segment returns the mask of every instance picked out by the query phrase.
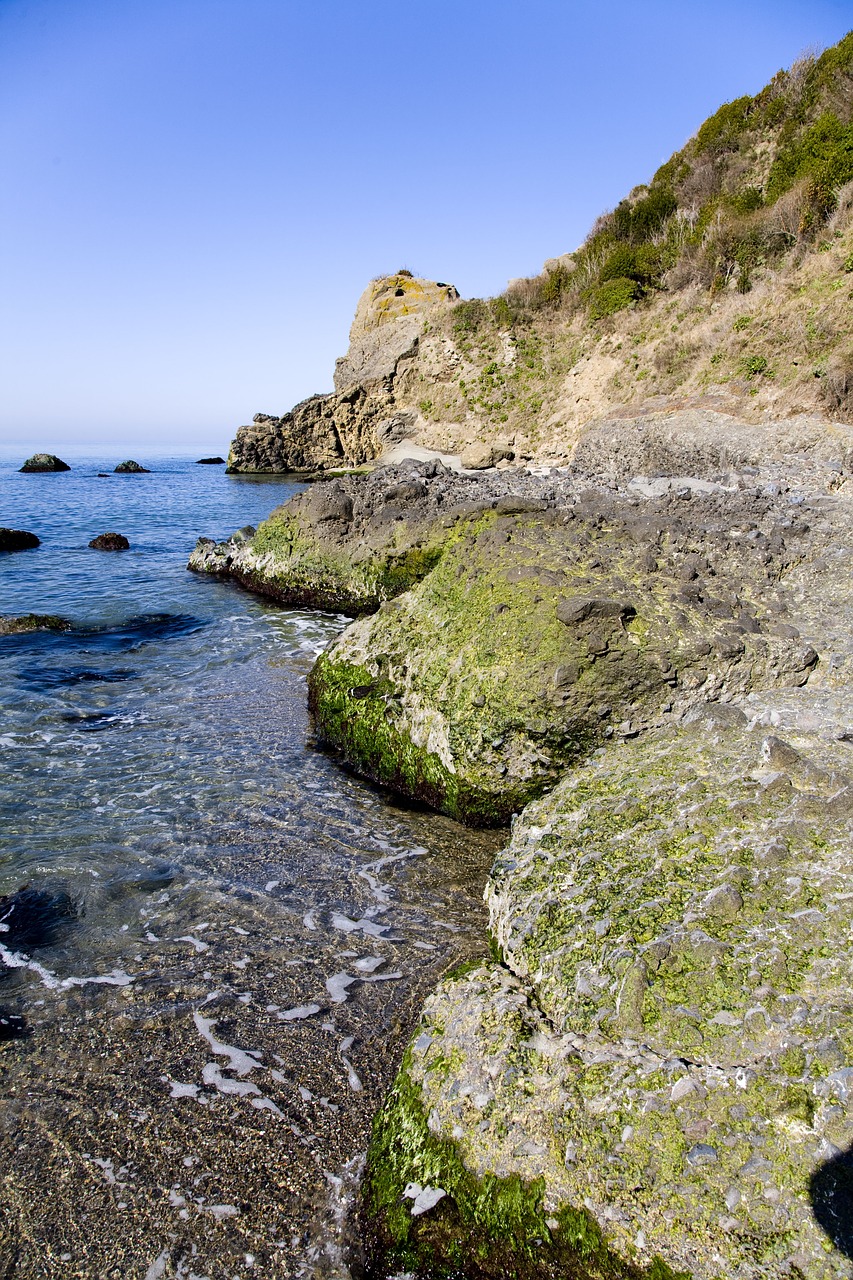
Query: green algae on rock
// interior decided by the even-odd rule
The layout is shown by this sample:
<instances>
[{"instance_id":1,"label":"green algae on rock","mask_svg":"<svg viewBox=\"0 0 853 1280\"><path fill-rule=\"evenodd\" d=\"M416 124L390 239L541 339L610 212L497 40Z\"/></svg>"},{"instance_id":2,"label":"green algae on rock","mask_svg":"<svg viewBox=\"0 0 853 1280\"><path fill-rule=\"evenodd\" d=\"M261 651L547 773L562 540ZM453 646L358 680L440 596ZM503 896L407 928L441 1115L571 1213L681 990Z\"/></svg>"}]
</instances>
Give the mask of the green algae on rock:
<instances>
[{"instance_id":1,"label":"green algae on rock","mask_svg":"<svg viewBox=\"0 0 853 1280\"><path fill-rule=\"evenodd\" d=\"M701 1279L803 1276L816 1280L850 1274L816 1222L809 1201L810 1181L823 1160L853 1143L848 1080L853 1041L851 933L853 910L847 891L853 796L845 743L815 736L808 751L745 728L746 720L711 709L682 726L605 750L525 811L493 871L487 892L492 930L503 960L449 980L430 998L374 1143L367 1202L405 1262L419 1257L409 1239L467 1238L442 1198L430 1232L413 1220L398 1187L429 1182L453 1196L454 1180L526 1186L549 1230L569 1211L589 1216L609 1254L634 1267L652 1266L657 1256L673 1271ZM519 1229L519 1259L543 1231L530 1224Z\"/></svg>"},{"instance_id":2,"label":"green algae on rock","mask_svg":"<svg viewBox=\"0 0 853 1280\"><path fill-rule=\"evenodd\" d=\"M54 615L44 615L31 613L26 615L16 616L0 616L0 636L14 635L39 630L69 630L72 625L67 619Z\"/></svg>"},{"instance_id":3,"label":"green algae on rock","mask_svg":"<svg viewBox=\"0 0 853 1280\"><path fill-rule=\"evenodd\" d=\"M690 523L651 504L641 511L601 497L593 513L581 504L538 511L490 508L456 521L431 572L409 591L347 629L317 662L308 683L318 738L336 749L364 775L422 800L465 822L499 825L558 780L570 764L610 737L630 736L699 697L730 697L758 685L804 683L818 655L790 634L774 634L772 607L778 605L774 560L764 544L736 543L729 535L731 515L709 501L695 504ZM713 584L697 580L708 575L710 558L717 561ZM727 544L724 560L716 555L721 539Z\"/></svg>"}]
</instances>

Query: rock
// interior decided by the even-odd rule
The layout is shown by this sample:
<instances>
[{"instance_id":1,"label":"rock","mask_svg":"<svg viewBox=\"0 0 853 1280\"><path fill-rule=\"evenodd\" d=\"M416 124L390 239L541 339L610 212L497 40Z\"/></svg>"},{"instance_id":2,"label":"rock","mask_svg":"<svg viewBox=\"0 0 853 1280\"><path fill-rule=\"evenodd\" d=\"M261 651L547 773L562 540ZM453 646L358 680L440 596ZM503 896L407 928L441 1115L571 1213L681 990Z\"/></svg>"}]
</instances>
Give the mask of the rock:
<instances>
[{"instance_id":1,"label":"rock","mask_svg":"<svg viewBox=\"0 0 853 1280\"><path fill-rule=\"evenodd\" d=\"M4 946L14 952L25 952L55 943L77 916L76 906L64 890L52 891L25 885L12 894L0 896L0 937Z\"/></svg>"},{"instance_id":2,"label":"rock","mask_svg":"<svg viewBox=\"0 0 853 1280\"><path fill-rule=\"evenodd\" d=\"M411 381L411 369L427 319L453 306L460 296L453 286L417 279L405 272L373 281L361 296L351 330L348 353L336 362L333 394L311 396L280 417L264 413L255 414L252 424L239 427L229 453L228 466L230 472L312 472L357 467L377 458L386 448L412 435L419 414L407 391L403 404L398 399Z\"/></svg>"},{"instance_id":3,"label":"rock","mask_svg":"<svg viewBox=\"0 0 853 1280\"><path fill-rule=\"evenodd\" d=\"M0 527L0 552L11 552L34 548L41 545L40 540L36 535L30 532Z\"/></svg>"},{"instance_id":4,"label":"rock","mask_svg":"<svg viewBox=\"0 0 853 1280\"><path fill-rule=\"evenodd\" d=\"M461 466L467 470L483 470L496 466L498 462L505 460L512 460L515 455L510 445L501 442L493 443L480 443L472 445L463 452L460 459Z\"/></svg>"},{"instance_id":5,"label":"rock","mask_svg":"<svg viewBox=\"0 0 853 1280\"><path fill-rule=\"evenodd\" d=\"M215 457L207 457L196 460L196 465L225 465L225 459L216 455Z\"/></svg>"},{"instance_id":6,"label":"rock","mask_svg":"<svg viewBox=\"0 0 853 1280\"><path fill-rule=\"evenodd\" d=\"M62 472L71 470L70 466L54 454L38 453L31 456L19 470L24 473L49 472Z\"/></svg>"},{"instance_id":7,"label":"rock","mask_svg":"<svg viewBox=\"0 0 853 1280\"><path fill-rule=\"evenodd\" d=\"M55 615L28 614L21 616L0 616L0 637L24 633L39 630L53 630L62 631L70 629L72 624L67 620Z\"/></svg>"},{"instance_id":8,"label":"rock","mask_svg":"<svg viewBox=\"0 0 853 1280\"><path fill-rule=\"evenodd\" d=\"M128 540L125 536L115 532L107 532L92 539L88 544L89 548L108 551L120 551L130 549L130 544Z\"/></svg>"},{"instance_id":9,"label":"rock","mask_svg":"<svg viewBox=\"0 0 853 1280\"><path fill-rule=\"evenodd\" d=\"M123 474L138 474L149 473L149 470L133 460L127 460L117 465L114 469L114 473Z\"/></svg>"},{"instance_id":10,"label":"rock","mask_svg":"<svg viewBox=\"0 0 853 1280\"><path fill-rule=\"evenodd\" d=\"M596 1274L635 1275L659 1258L657 1273L712 1280L721 1275L751 1277L784 1275L791 1240L797 1241L800 1273L821 1280L844 1274L844 1258L827 1247L846 1239L835 1173L842 1152L853 1150L853 1071L837 1047L853 1038L851 932L853 901L833 889L851 867L852 814L842 822L820 806L804 811L801 793L755 786L763 771L762 736L739 724L703 726L696 721L609 748L525 810L490 875L486 895L497 960L442 985L426 1004L397 1084L385 1105L367 1162L367 1199L386 1262L444 1262L473 1220L497 1213L500 1184L529 1207L515 1234L519 1251L548 1239L542 1256L557 1274L590 1274L589 1253L572 1255L576 1215L589 1215L585 1248L595 1248ZM389 1216L406 1186L428 1183L446 1188L447 1234ZM851 766L846 746L800 730L799 740L816 769L842 786ZM784 841L796 866L762 861L758 853L773 841ZM545 1203L552 1223L546 1236L535 1206ZM720 1219L736 1213L736 1227L721 1232ZM691 915L722 900L698 925Z\"/></svg>"}]
</instances>

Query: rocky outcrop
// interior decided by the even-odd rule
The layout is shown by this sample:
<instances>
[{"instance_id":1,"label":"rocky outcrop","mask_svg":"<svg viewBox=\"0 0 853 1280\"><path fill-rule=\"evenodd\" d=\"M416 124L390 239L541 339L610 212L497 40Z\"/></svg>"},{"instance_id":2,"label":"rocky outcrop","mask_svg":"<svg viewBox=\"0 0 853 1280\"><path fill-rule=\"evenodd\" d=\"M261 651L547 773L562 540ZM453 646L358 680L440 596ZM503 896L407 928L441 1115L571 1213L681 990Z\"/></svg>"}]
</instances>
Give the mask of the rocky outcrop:
<instances>
[{"instance_id":1,"label":"rocky outcrop","mask_svg":"<svg viewBox=\"0 0 853 1280\"><path fill-rule=\"evenodd\" d=\"M219 456L214 456L212 457L207 457L196 460L196 465L225 465L225 459Z\"/></svg>"},{"instance_id":2,"label":"rocky outcrop","mask_svg":"<svg viewBox=\"0 0 853 1280\"><path fill-rule=\"evenodd\" d=\"M93 549L109 551L120 551L130 549L130 544L128 540L125 536L115 532L107 532L94 538L88 543L89 548Z\"/></svg>"},{"instance_id":3,"label":"rocky outcrop","mask_svg":"<svg viewBox=\"0 0 853 1280\"><path fill-rule=\"evenodd\" d=\"M281 417L256 413L252 424L239 428L229 453L228 466L231 472L310 472L360 466L378 457L387 448L412 433L418 414L408 398L403 408L398 402L398 392L414 359L426 319L459 298L455 288L399 274L372 282L360 300L351 331L348 353L336 363L334 394L312 396Z\"/></svg>"},{"instance_id":4,"label":"rocky outcrop","mask_svg":"<svg viewBox=\"0 0 853 1280\"><path fill-rule=\"evenodd\" d=\"M0 552L11 552L34 548L41 545L40 539L31 532L0 527Z\"/></svg>"},{"instance_id":5,"label":"rocky outcrop","mask_svg":"<svg viewBox=\"0 0 853 1280\"><path fill-rule=\"evenodd\" d=\"M278 598L362 614L317 661L309 682L317 735L363 774L465 820L485 824L518 815L486 888L495 959L445 983L432 998L375 1131L364 1200L364 1230L380 1272L450 1267L475 1256L483 1274L567 1275L754 1280L842 1277L850 1198L843 1170L853 1145L848 1076L853 1070L847 882L853 870L851 531L849 460L840 438L797 453L795 432L769 444L732 433L727 451L715 419L701 432L671 414L665 432L627 434L623 456L602 435L572 469L452 474L432 461L319 483L228 544L201 543L194 567L231 575Z\"/></svg>"},{"instance_id":6,"label":"rocky outcrop","mask_svg":"<svg viewBox=\"0 0 853 1280\"><path fill-rule=\"evenodd\" d=\"M117 465L114 469L114 473L121 474L142 474L149 473L149 470L134 460L128 459Z\"/></svg>"},{"instance_id":7,"label":"rocky outcrop","mask_svg":"<svg viewBox=\"0 0 853 1280\"><path fill-rule=\"evenodd\" d=\"M662 1262L681 1277L807 1277L822 1280L850 1274L838 1249L851 1200L831 1167L853 1145L851 959L847 941L853 921L848 893L853 796L849 746L841 737L851 704L828 707L819 731L772 732L731 707L694 712L678 726L608 750L526 810L492 872L487 892L491 929L503 959L445 983L428 1002L400 1079L377 1126L368 1197L388 1262L444 1259L469 1205L459 1169L485 1194L499 1181L526 1189L531 1212L517 1243L537 1235L565 1255L610 1260L615 1275L635 1275ZM444 1191L428 1228L404 1209L404 1184L414 1182Z\"/></svg>"},{"instance_id":8,"label":"rocky outcrop","mask_svg":"<svg viewBox=\"0 0 853 1280\"><path fill-rule=\"evenodd\" d=\"M23 473L54 472L62 472L70 470L70 466L54 454L38 453L31 456L19 470Z\"/></svg>"}]
</instances>

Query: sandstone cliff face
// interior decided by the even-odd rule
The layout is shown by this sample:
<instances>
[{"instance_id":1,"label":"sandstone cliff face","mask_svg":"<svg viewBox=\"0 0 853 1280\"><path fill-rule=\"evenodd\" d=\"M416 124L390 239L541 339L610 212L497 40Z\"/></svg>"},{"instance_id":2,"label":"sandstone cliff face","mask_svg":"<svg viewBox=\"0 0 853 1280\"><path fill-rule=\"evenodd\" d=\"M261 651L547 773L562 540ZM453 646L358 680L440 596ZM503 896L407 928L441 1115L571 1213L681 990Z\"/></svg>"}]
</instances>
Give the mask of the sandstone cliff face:
<instances>
[{"instance_id":1,"label":"sandstone cliff face","mask_svg":"<svg viewBox=\"0 0 853 1280\"><path fill-rule=\"evenodd\" d=\"M333 394L311 396L282 417L257 413L252 424L239 428L229 454L228 466L231 472L268 472L313 471L359 466L376 458L391 445L413 434L418 414L406 392L413 382L410 373L427 319L459 300L455 287L414 278L405 272L371 282L360 300L351 330L348 353L336 362Z\"/></svg>"}]
</instances>

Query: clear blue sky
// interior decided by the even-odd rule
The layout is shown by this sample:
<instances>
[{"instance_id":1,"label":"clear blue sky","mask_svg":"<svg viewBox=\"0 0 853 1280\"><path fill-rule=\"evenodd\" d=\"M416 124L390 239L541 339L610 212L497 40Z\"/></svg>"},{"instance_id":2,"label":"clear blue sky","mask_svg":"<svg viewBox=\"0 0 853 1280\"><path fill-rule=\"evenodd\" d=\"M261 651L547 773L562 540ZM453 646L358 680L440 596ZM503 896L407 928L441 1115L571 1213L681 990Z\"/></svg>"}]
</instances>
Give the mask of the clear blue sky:
<instances>
[{"instance_id":1,"label":"clear blue sky","mask_svg":"<svg viewBox=\"0 0 853 1280\"><path fill-rule=\"evenodd\" d=\"M343 353L356 300L370 277L406 265L418 274L453 282L465 296L495 294L510 277L537 272L545 258L577 247L595 216L644 180L724 101L757 89L808 45L831 45L853 26L853 0L712 0L700 5L671 0L490 0L51 0L0 0L0 442L59 449L68 442L194 444L224 451L235 427L258 410L280 413L311 392L330 389L334 357Z\"/></svg>"}]
</instances>

